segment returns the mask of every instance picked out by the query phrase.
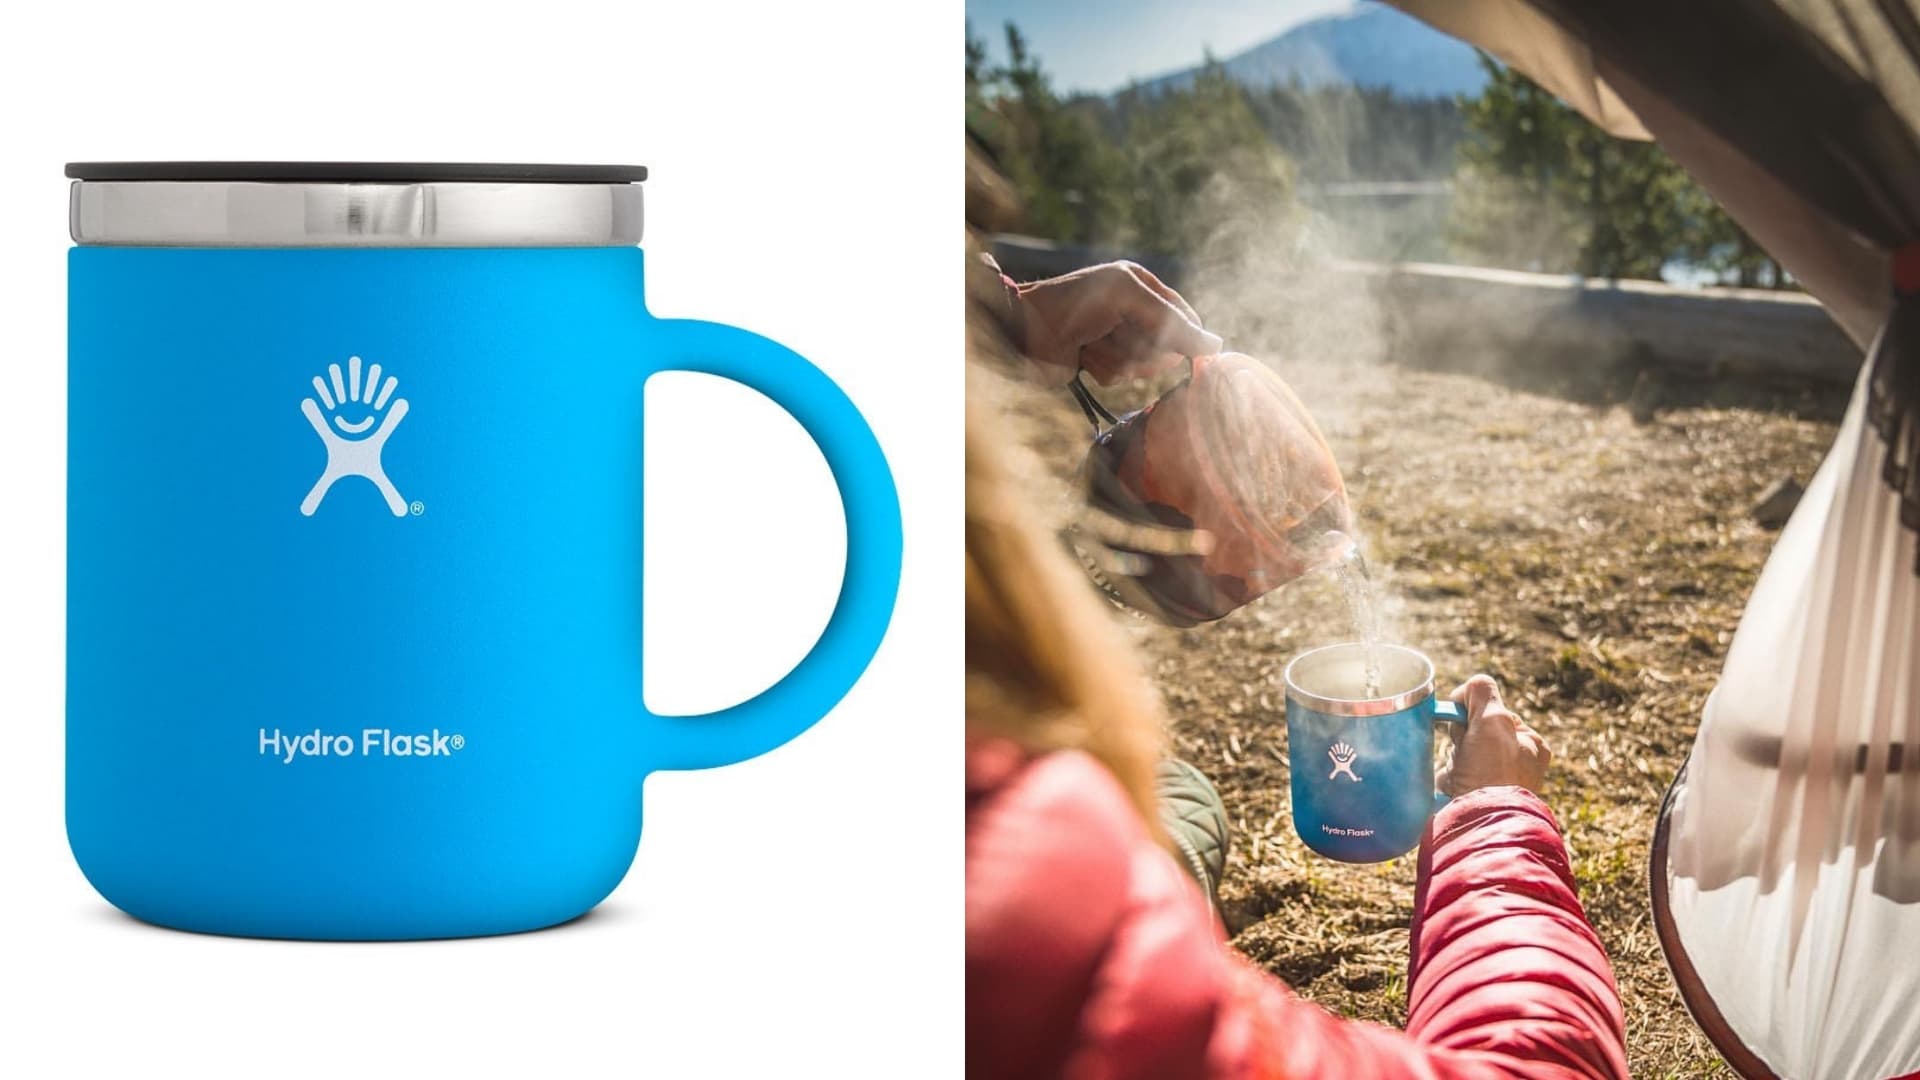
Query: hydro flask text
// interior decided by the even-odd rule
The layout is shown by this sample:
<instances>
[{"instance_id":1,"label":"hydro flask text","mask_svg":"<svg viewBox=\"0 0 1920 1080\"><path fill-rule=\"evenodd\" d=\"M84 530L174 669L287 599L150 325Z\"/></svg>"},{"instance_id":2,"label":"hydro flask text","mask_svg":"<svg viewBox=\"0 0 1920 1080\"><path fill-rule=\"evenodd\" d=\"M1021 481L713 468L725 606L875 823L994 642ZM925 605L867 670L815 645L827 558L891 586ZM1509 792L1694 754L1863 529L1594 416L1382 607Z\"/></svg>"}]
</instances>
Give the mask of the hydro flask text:
<instances>
[{"instance_id":1,"label":"hydro flask text","mask_svg":"<svg viewBox=\"0 0 1920 1080\"><path fill-rule=\"evenodd\" d=\"M258 740L259 756L276 758L284 765L301 758L407 757L416 758L450 757L465 747L465 737L456 733L443 733L436 727L428 733L405 734L382 728L365 728L357 735L328 733L319 729L296 735L289 735L276 728L271 731L261 727Z\"/></svg>"}]
</instances>

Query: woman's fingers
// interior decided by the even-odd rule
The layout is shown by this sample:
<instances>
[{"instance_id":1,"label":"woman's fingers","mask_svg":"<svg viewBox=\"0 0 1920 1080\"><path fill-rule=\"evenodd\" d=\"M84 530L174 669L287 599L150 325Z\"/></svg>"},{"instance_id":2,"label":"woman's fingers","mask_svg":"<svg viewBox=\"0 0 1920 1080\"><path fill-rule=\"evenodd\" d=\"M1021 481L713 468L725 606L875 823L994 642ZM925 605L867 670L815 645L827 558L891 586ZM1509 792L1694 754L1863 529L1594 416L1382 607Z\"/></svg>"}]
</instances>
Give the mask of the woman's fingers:
<instances>
[{"instance_id":1,"label":"woman's fingers","mask_svg":"<svg viewBox=\"0 0 1920 1080\"><path fill-rule=\"evenodd\" d=\"M1446 773L1447 790L1457 795L1480 787L1516 785L1538 792L1552 756L1543 737L1503 704L1497 683L1489 676L1480 673L1457 686L1450 697L1467 711L1469 721L1464 736L1456 740L1456 751Z\"/></svg>"},{"instance_id":2,"label":"woman's fingers","mask_svg":"<svg viewBox=\"0 0 1920 1080\"><path fill-rule=\"evenodd\" d=\"M1106 336L1083 347L1080 354L1080 366L1102 385L1108 385L1122 377L1149 377L1178 365L1184 358L1179 352L1161 349L1158 344L1130 323L1122 322Z\"/></svg>"},{"instance_id":3,"label":"woman's fingers","mask_svg":"<svg viewBox=\"0 0 1920 1080\"><path fill-rule=\"evenodd\" d=\"M1195 326L1202 326L1202 321L1196 311L1179 293L1163 282L1147 268L1135 263L1123 262L1119 265L1125 268L1137 278L1147 287L1176 308Z\"/></svg>"},{"instance_id":4,"label":"woman's fingers","mask_svg":"<svg viewBox=\"0 0 1920 1080\"><path fill-rule=\"evenodd\" d=\"M1213 355L1223 347L1222 338L1201 328L1197 318L1182 300L1178 305L1147 284L1152 275L1123 270L1116 278L1110 295L1122 317L1152 341L1156 351L1174 352L1186 356Z\"/></svg>"},{"instance_id":5,"label":"woman's fingers","mask_svg":"<svg viewBox=\"0 0 1920 1080\"><path fill-rule=\"evenodd\" d=\"M1483 673L1475 675L1456 687L1450 696L1453 701L1463 706L1470 721L1478 718L1490 705L1501 706L1501 699L1498 684L1491 676Z\"/></svg>"},{"instance_id":6,"label":"woman's fingers","mask_svg":"<svg viewBox=\"0 0 1920 1080\"><path fill-rule=\"evenodd\" d=\"M1016 290L1024 309L1025 351L1044 370L1047 381L1065 381L1075 369L1084 368L1103 384L1120 378L1154 374L1183 358L1218 353L1223 339L1203 329L1193 308L1173 290L1136 263L1117 262L1083 269L1064 276L1021 286Z\"/></svg>"},{"instance_id":7,"label":"woman's fingers","mask_svg":"<svg viewBox=\"0 0 1920 1080\"><path fill-rule=\"evenodd\" d=\"M1542 736L1528 725L1520 723L1517 730L1517 736L1523 749L1539 760L1542 771L1551 764L1553 754L1550 746Z\"/></svg>"}]
</instances>

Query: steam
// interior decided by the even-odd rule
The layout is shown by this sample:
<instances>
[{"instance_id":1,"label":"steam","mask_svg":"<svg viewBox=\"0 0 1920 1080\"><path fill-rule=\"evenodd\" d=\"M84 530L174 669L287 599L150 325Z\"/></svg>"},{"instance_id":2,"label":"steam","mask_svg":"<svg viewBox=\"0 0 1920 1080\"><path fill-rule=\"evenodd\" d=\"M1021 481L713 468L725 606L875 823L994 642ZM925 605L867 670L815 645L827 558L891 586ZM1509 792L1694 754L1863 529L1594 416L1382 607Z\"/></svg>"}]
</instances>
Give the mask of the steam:
<instances>
[{"instance_id":1,"label":"steam","mask_svg":"<svg viewBox=\"0 0 1920 1080\"><path fill-rule=\"evenodd\" d=\"M1250 202L1228 176L1217 176L1209 194L1225 224L1186 265L1180 288L1210 327L1226 338L1228 348L1260 359L1291 386L1326 437L1347 486L1353 514L1350 557L1274 591L1234 617L1284 625L1299 646L1363 639L1392 642L1404 640L1404 605L1394 593L1384 559L1367 562L1371 516L1378 511L1367 502L1360 448L1364 438L1362 401L1390 390L1394 341L1382 286L1385 278L1351 259L1369 238L1392 229L1391 213L1344 213L1339 221L1296 200L1283 212ZM1315 116L1329 140L1335 126L1352 121L1337 106Z\"/></svg>"}]
</instances>

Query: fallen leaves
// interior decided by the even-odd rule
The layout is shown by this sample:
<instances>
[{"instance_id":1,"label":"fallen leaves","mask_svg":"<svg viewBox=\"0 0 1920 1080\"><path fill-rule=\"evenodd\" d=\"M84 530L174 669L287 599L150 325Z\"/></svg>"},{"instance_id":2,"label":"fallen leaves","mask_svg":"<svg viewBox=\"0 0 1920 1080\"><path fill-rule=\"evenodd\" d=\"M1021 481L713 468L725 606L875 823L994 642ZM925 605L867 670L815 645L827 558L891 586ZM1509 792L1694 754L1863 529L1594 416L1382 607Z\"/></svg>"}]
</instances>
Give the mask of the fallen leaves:
<instances>
[{"instance_id":1,"label":"fallen leaves","mask_svg":"<svg viewBox=\"0 0 1920 1080\"><path fill-rule=\"evenodd\" d=\"M1291 360L1280 368L1329 433L1348 480L1387 635L1430 654L1446 691L1478 670L1501 679L1507 700L1549 739L1557 759L1544 794L1565 825L1585 905L1609 951L1622 988L1637 1073L1693 1075L1723 1067L1674 996L1646 909L1647 843L1662 792L1681 763L1752 583L1775 537L1746 516L1765 486L1786 475L1809 477L1833 436L1834 424L1761 409L1708 406L1664 409L1653 423L1636 425L1624 410L1514 390L1479 377ZM1180 632L1124 618L1163 694L1175 749L1213 777L1239 823L1222 894L1237 947L1309 996L1345 1014L1396 1024L1404 1018L1405 922L1411 907L1412 856L1374 867L1340 865L1309 854L1291 830L1281 669L1299 651L1353 636L1342 593L1330 575L1301 580L1218 622ZM1065 405L1034 395L1015 403L1041 456L1067 484L1086 447L1086 424ZM1161 388L1139 384L1108 406L1144 405Z\"/></svg>"}]
</instances>

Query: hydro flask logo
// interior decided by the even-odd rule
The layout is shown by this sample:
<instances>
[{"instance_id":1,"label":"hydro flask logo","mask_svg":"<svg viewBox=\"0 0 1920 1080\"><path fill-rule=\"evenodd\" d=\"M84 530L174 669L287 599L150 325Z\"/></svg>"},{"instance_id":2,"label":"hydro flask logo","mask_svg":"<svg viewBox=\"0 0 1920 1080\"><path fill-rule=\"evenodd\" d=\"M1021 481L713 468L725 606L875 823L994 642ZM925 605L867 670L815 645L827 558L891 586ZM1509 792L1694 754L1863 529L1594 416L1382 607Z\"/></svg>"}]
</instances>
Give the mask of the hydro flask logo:
<instances>
[{"instance_id":1,"label":"hydro flask logo","mask_svg":"<svg viewBox=\"0 0 1920 1080\"><path fill-rule=\"evenodd\" d=\"M375 485L396 517L407 515L410 507L384 472L381 457L385 444L410 409L407 399L393 399L398 379L388 375L382 385L382 366L376 362L368 369L363 383L361 357L351 356L345 380L340 364L329 365L330 383L318 375L311 380L317 396L303 399L301 409L326 449L327 459L324 471L301 503L300 512L308 517L314 514L336 482L349 477L363 477Z\"/></svg>"},{"instance_id":2,"label":"hydro flask logo","mask_svg":"<svg viewBox=\"0 0 1920 1080\"><path fill-rule=\"evenodd\" d=\"M1333 745L1328 752L1334 767L1328 778L1330 780L1344 774L1347 778L1355 782L1360 782L1361 778L1354 773L1352 767L1358 751L1342 741Z\"/></svg>"}]
</instances>

